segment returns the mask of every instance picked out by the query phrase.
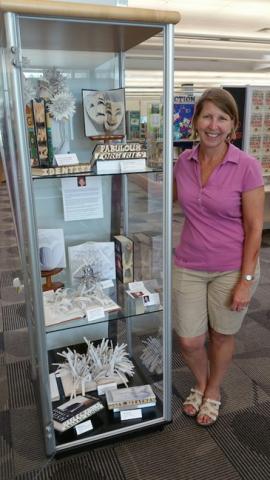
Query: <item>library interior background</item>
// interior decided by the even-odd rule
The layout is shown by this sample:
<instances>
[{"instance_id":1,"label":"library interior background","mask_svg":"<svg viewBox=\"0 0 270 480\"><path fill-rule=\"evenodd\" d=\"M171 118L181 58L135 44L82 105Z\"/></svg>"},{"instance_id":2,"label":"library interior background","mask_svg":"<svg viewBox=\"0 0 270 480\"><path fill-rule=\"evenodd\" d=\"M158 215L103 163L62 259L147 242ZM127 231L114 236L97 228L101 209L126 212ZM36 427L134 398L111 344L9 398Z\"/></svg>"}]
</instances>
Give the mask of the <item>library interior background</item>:
<instances>
[{"instance_id":1,"label":"library interior background","mask_svg":"<svg viewBox=\"0 0 270 480\"><path fill-rule=\"evenodd\" d=\"M0 2L1 71L0 76L0 477L4 480L168 480L266 480L270 478L270 73L270 5L268 0L215 0L190 0L186 6L175 0L66 1L54 0L41 3L8 0ZM260 252L261 278L242 327L237 336L233 361L222 386L222 404L218 421L209 428L199 428L194 420L183 414L182 407L194 380L179 351L177 337L171 321L173 310L171 295L172 254L181 234L184 219L180 206L172 203L172 168L180 153L195 145L191 123L196 102L208 87L220 87L230 91L237 103L241 119L234 144L255 157L262 166L265 194L264 226Z\"/></svg>"}]
</instances>

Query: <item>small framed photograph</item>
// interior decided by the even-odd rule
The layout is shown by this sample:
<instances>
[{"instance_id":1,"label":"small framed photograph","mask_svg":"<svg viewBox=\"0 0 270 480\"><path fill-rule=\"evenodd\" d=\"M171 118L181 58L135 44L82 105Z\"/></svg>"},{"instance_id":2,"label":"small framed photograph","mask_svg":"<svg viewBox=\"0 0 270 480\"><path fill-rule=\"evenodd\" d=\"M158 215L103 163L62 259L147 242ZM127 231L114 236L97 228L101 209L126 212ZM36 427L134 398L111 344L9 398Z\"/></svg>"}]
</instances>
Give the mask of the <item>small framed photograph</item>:
<instances>
[{"instance_id":1,"label":"small framed photograph","mask_svg":"<svg viewBox=\"0 0 270 480\"><path fill-rule=\"evenodd\" d=\"M85 136L92 138L103 138L107 136L121 138L126 135L125 110L125 90L122 88L103 91L82 89L82 97L84 118Z\"/></svg>"},{"instance_id":2,"label":"small framed photograph","mask_svg":"<svg viewBox=\"0 0 270 480\"><path fill-rule=\"evenodd\" d=\"M77 179L77 183L78 187L86 187L86 176L82 175L84 176L78 176Z\"/></svg>"}]
</instances>

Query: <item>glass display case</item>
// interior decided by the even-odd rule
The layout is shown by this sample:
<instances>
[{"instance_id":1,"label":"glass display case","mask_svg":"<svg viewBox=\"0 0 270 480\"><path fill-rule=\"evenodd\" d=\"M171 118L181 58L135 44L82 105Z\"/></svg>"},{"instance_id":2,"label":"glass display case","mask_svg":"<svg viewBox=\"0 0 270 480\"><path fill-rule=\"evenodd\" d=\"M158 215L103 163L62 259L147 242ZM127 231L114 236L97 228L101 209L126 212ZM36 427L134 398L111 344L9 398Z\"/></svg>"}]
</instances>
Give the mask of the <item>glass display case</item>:
<instances>
[{"instance_id":1,"label":"glass display case","mask_svg":"<svg viewBox=\"0 0 270 480\"><path fill-rule=\"evenodd\" d=\"M22 266L32 361L32 377L37 386L47 455L164 424L171 419L171 255L173 56L173 25L179 21L179 13L59 2L45 2L38 6L34 2L2 1L1 6L1 154L7 177ZM128 141L126 134L125 109L125 54L156 34L164 40L160 55L160 67L163 71L163 134L158 165L148 159L144 139Z\"/></svg>"}]
</instances>

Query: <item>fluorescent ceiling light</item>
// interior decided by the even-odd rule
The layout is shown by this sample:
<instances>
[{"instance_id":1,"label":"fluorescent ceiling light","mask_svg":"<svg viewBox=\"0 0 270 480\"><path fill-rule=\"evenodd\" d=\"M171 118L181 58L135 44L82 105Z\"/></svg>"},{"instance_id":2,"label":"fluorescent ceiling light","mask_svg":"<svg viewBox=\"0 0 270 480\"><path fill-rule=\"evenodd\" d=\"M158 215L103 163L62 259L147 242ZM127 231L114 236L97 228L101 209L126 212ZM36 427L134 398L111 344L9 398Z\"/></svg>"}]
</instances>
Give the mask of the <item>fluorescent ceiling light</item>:
<instances>
[{"instance_id":1,"label":"fluorescent ceiling light","mask_svg":"<svg viewBox=\"0 0 270 480\"><path fill-rule=\"evenodd\" d=\"M174 84L175 88L179 88L180 85L186 83L190 83L194 85L194 89L201 87L229 85L247 85L270 86L270 74L268 73L248 72L250 73L242 72L221 72L217 71L213 72L191 71L176 71L174 75ZM155 87L160 87L161 91L163 87L163 75L162 71L141 71L129 70L126 72L125 83L126 88L131 88L148 89L155 85Z\"/></svg>"}]
</instances>

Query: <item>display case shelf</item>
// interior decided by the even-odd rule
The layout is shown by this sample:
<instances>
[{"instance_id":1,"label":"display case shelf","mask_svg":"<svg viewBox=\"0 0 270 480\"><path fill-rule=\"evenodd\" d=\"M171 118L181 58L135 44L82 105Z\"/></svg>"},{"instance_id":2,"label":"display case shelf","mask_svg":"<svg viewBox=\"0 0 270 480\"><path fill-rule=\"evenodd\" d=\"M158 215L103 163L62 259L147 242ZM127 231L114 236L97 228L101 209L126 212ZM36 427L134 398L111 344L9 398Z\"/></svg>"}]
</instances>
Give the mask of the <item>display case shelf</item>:
<instances>
[{"instance_id":1,"label":"display case shelf","mask_svg":"<svg viewBox=\"0 0 270 480\"><path fill-rule=\"evenodd\" d=\"M108 173L110 172L98 173L98 174L94 171L82 171L78 173L70 174L65 174L45 175L41 175L35 174L35 170L32 169L32 176L33 180L41 179L62 178L68 178L82 176L90 177L103 176L109 176L114 175L112 176L121 175L118 173ZM138 173L143 174L159 173L162 172L162 167L157 167L153 168L149 167L147 167L143 170L139 169L137 170L139 171L133 170L129 172L125 172L126 175L130 175Z\"/></svg>"}]
</instances>

